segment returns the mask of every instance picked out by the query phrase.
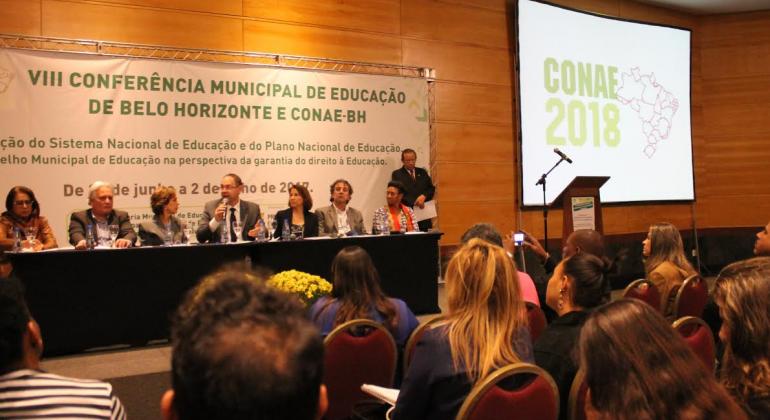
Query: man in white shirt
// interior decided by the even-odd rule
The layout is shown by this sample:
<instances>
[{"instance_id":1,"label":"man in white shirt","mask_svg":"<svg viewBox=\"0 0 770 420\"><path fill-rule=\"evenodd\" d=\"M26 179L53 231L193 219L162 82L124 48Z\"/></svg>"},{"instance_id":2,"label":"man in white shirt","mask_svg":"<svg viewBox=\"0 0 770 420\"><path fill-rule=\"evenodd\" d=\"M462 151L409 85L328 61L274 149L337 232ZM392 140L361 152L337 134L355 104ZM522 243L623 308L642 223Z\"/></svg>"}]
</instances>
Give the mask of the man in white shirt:
<instances>
[{"instance_id":1,"label":"man in white shirt","mask_svg":"<svg viewBox=\"0 0 770 420\"><path fill-rule=\"evenodd\" d=\"M361 212L349 206L348 207L353 191L351 184L345 179L339 179L330 184L330 200L333 205L317 209L316 213L319 223L319 231L320 235L355 234L361 234L366 233Z\"/></svg>"},{"instance_id":2,"label":"man in white shirt","mask_svg":"<svg viewBox=\"0 0 770 420\"><path fill-rule=\"evenodd\" d=\"M222 238L225 234L228 242L235 242L239 240L251 241L257 236L260 228L257 223L261 215L259 206L255 203L239 199L243 189L243 182L239 176L231 173L224 176L221 181L220 188L221 199L212 200L206 203L203 214L198 223L198 228L196 234L199 243L220 243ZM237 229L236 222L240 222L241 230L240 236L236 233Z\"/></svg>"}]
</instances>

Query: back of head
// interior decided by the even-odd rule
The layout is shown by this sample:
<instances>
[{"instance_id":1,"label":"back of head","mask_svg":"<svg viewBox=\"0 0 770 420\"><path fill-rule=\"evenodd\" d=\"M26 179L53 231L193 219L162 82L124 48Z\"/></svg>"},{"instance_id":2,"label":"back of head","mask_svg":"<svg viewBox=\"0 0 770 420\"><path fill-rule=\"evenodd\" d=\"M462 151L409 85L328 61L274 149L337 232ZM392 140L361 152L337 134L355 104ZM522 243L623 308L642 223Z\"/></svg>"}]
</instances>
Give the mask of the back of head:
<instances>
[{"instance_id":1,"label":"back of head","mask_svg":"<svg viewBox=\"0 0 770 420\"><path fill-rule=\"evenodd\" d=\"M605 303L609 301L610 293L610 286L606 276L607 267L605 262L597 256L587 253L579 253L565 260L563 265L564 275L567 275L572 281L573 285L571 289L573 303L578 306L587 309L595 307Z\"/></svg>"},{"instance_id":2,"label":"back of head","mask_svg":"<svg viewBox=\"0 0 770 420\"><path fill-rule=\"evenodd\" d=\"M728 265L720 273L717 279L714 296L723 320L722 331L719 336L724 336L725 348L722 369L722 379L727 389L743 400L755 395L770 395L770 257L757 257Z\"/></svg>"},{"instance_id":3,"label":"back of head","mask_svg":"<svg viewBox=\"0 0 770 420\"><path fill-rule=\"evenodd\" d=\"M645 269L649 272L663 262L669 262L684 270L690 274L695 274L695 270L685 256L683 242L680 234L677 228L671 223L664 222L651 225L649 230L650 238L650 255L645 262Z\"/></svg>"},{"instance_id":4,"label":"back of head","mask_svg":"<svg viewBox=\"0 0 770 420\"><path fill-rule=\"evenodd\" d=\"M23 358L23 346L22 341L31 317L23 296L23 289L19 281L13 278L0 279L0 374L13 370L18 368Z\"/></svg>"},{"instance_id":5,"label":"back of head","mask_svg":"<svg viewBox=\"0 0 770 420\"><path fill-rule=\"evenodd\" d=\"M448 337L455 367L465 366L471 379L475 380L506 364L518 362L520 358L513 347L522 329L526 327L526 313L514 264L502 248L481 239L470 239L451 259L446 272L447 301L449 309L447 317L448 323Z\"/></svg>"},{"instance_id":6,"label":"back of head","mask_svg":"<svg viewBox=\"0 0 770 420\"><path fill-rule=\"evenodd\" d=\"M580 253L586 253L594 255L600 258L605 257L605 246L603 237L598 231L587 229L581 229L573 232L568 238L568 242L571 242L573 246L580 250Z\"/></svg>"},{"instance_id":7,"label":"back of head","mask_svg":"<svg viewBox=\"0 0 770 420\"><path fill-rule=\"evenodd\" d=\"M479 238L498 246L503 247L503 242L502 237L499 231L490 223L477 223L465 231L461 238L461 243L465 244L473 238Z\"/></svg>"},{"instance_id":8,"label":"back of head","mask_svg":"<svg viewBox=\"0 0 770 420\"><path fill-rule=\"evenodd\" d=\"M323 346L318 332L304 317L304 310L294 298L265 285L263 281L250 273L235 271L224 271L205 278L196 288L190 291L174 317L172 328L173 353L172 358L172 377L174 392L174 408L181 420L202 419L311 419L316 417L322 373Z\"/></svg>"},{"instance_id":9,"label":"back of head","mask_svg":"<svg viewBox=\"0 0 770 420\"><path fill-rule=\"evenodd\" d=\"M656 310L645 303L634 299L621 299L595 309L582 327L578 347L581 367L585 370L587 383L591 393L591 401L596 410L605 417L621 419L706 418L728 418L732 416L740 417L740 410L711 375L707 374L699 360L685 342Z\"/></svg>"}]
</instances>

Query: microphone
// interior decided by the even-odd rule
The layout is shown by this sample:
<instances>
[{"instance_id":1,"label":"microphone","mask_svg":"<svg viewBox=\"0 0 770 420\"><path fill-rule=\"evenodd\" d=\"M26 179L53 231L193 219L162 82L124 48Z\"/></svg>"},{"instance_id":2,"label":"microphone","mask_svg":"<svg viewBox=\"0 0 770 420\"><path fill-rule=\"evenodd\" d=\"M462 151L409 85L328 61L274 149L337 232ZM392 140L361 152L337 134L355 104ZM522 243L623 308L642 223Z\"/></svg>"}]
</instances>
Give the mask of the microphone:
<instances>
[{"instance_id":1,"label":"microphone","mask_svg":"<svg viewBox=\"0 0 770 420\"><path fill-rule=\"evenodd\" d=\"M554 148L553 151L558 155L564 160L565 160L569 163L572 164L573 162L568 156L557 148Z\"/></svg>"},{"instance_id":2,"label":"microphone","mask_svg":"<svg viewBox=\"0 0 770 420\"><path fill-rule=\"evenodd\" d=\"M227 207L229 202L227 197L225 197L221 200L220 205L225 205L223 206Z\"/></svg>"}]
</instances>

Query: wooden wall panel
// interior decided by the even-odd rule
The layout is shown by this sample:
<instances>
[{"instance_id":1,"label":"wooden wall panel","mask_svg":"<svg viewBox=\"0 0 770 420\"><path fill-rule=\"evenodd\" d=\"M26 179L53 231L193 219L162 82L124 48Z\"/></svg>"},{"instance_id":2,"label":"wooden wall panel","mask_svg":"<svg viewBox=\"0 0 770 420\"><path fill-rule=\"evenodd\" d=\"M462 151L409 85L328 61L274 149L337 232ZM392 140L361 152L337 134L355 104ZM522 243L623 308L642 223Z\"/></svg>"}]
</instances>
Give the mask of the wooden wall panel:
<instances>
[{"instance_id":1,"label":"wooden wall panel","mask_svg":"<svg viewBox=\"0 0 770 420\"><path fill-rule=\"evenodd\" d=\"M495 49L461 45L451 43L404 39L403 44L403 61L405 65L435 68L437 80L448 81L459 81L483 84L510 86L511 82L511 67L513 59L508 49Z\"/></svg>"},{"instance_id":2,"label":"wooden wall panel","mask_svg":"<svg viewBox=\"0 0 770 420\"><path fill-rule=\"evenodd\" d=\"M325 26L392 34L397 35L400 31L400 5L398 0L355 0L351 1L329 0L244 0L244 16L288 22Z\"/></svg>"},{"instance_id":3,"label":"wooden wall panel","mask_svg":"<svg viewBox=\"0 0 770 420\"><path fill-rule=\"evenodd\" d=\"M501 196L499 201L492 201L481 204L472 202L439 202L438 206L440 226L444 236L441 241L442 245L458 244L460 236L472 225L479 222L487 222L492 223L502 232L509 232L515 229L515 220L511 211L514 205L513 200Z\"/></svg>"},{"instance_id":4,"label":"wooden wall panel","mask_svg":"<svg viewBox=\"0 0 770 420\"><path fill-rule=\"evenodd\" d=\"M401 41L397 38L358 32L247 20L244 24L244 49L248 51L254 51L318 57L345 60L397 64L401 64Z\"/></svg>"},{"instance_id":5,"label":"wooden wall panel","mask_svg":"<svg viewBox=\"0 0 770 420\"><path fill-rule=\"evenodd\" d=\"M42 10L42 31L44 36L118 41L143 44L151 44L191 48L230 50L242 50L242 25L240 19L193 13L181 13L172 11L125 7L49 0L44 0Z\"/></svg>"},{"instance_id":6,"label":"wooden wall panel","mask_svg":"<svg viewBox=\"0 0 770 420\"><path fill-rule=\"evenodd\" d=\"M0 0L0 33L40 36L41 32L41 17L40 8L41 10L40 0L35 1L29 0Z\"/></svg>"},{"instance_id":7,"label":"wooden wall panel","mask_svg":"<svg viewBox=\"0 0 770 420\"><path fill-rule=\"evenodd\" d=\"M435 135L440 140L434 160L438 162L444 162L448 161L487 162L508 163L513 171L514 149L514 143L512 127L507 125L476 124L462 123L439 123L434 124Z\"/></svg>"},{"instance_id":8,"label":"wooden wall panel","mask_svg":"<svg viewBox=\"0 0 770 420\"><path fill-rule=\"evenodd\" d=\"M162 9L166 9L182 11L193 11L241 16L242 12L242 0L218 0L214 1L208 0L99 0L103 3L112 3L118 5L128 5L139 6Z\"/></svg>"},{"instance_id":9,"label":"wooden wall panel","mask_svg":"<svg viewBox=\"0 0 770 420\"><path fill-rule=\"evenodd\" d=\"M505 13L470 7L422 0L402 0L402 35L409 38L445 41L501 48L509 48L508 41L508 27Z\"/></svg>"},{"instance_id":10,"label":"wooden wall panel","mask_svg":"<svg viewBox=\"0 0 770 420\"><path fill-rule=\"evenodd\" d=\"M507 4L512 3L512 2L504 0L435 0L439 3L443 3L452 5L456 5L469 6L496 11L505 11Z\"/></svg>"},{"instance_id":11,"label":"wooden wall panel","mask_svg":"<svg viewBox=\"0 0 770 420\"><path fill-rule=\"evenodd\" d=\"M506 196L508 188L513 182L512 166L508 163L495 163L489 162L481 163L470 162L448 163L438 163L438 169L441 175L440 181L443 188L441 195L442 202L454 201L465 202L475 202L480 203L484 202L497 201ZM469 184L474 188L462 188Z\"/></svg>"},{"instance_id":12,"label":"wooden wall panel","mask_svg":"<svg viewBox=\"0 0 770 420\"><path fill-rule=\"evenodd\" d=\"M512 120L512 95L509 89L496 86L482 85L475 85L437 82L435 87L436 107L436 120L441 121L456 121L501 124L510 124Z\"/></svg>"}]
</instances>

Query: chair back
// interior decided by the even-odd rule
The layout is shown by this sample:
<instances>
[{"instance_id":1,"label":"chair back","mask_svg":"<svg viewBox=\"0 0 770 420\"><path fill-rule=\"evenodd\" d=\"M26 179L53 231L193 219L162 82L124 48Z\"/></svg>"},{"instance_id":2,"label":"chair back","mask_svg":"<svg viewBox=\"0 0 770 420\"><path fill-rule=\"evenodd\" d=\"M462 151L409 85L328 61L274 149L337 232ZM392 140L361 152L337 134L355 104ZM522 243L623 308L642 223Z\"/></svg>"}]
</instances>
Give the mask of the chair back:
<instances>
[{"instance_id":1,"label":"chair back","mask_svg":"<svg viewBox=\"0 0 770 420\"><path fill-rule=\"evenodd\" d=\"M531 340L534 343L539 337L545 329L547 325L547 321L543 310L538 306L530 302L525 302L527 311L529 331L530 332Z\"/></svg>"},{"instance_id":2,"label":"chair back","mask_svg":"<svg viewBox=\"0 0 770 420\"><path fill-rule=\"evenodd\" d=\"M557 386L549 374L543 369L529 363L515 363L497 370L475 385L459 410L456 420L492 420L513 418L547 420L557 420L559 412L559 394ZM507 390L500 386L501 381L509 377L522 375L526 382L514 390Z\"/></svg>"},{"instance_id":3,"label":"chair back","mask_svg":"<svg viewBox=\"0 0 770 420\"><path fill-rule=\"evenodd\" d=\"M687 316L701 318L708 299L708 289L706 281L697 274L686 278L677 291L674 303L674 312L675 320Z\"/></svg>"},{"instance_id":4,"label":"chair back","mask_svg":"<svg viewBox=\"0 0 770 420\"><path fill-rule=\"evenodd\" d=\"M356 319L342 324L330 332L323 342L325 348L323 382L326 386L329 404L325 419L334 420L349 417L356 402L367 399L367 395L361 391L361 385L365 383L392 388L397 362L398 353L395 341L387 329L379 323L365 319Z\"/></svg>"},{"instance_id":5,"label":"chair back","mask_svg":"<svg viewBox=\"0 0 770 420\"><path fill-rule=\"evenodd\" d=\"M444 320L444 316L438 316L423 323L413 330L405 345L403 355L403 375L407 372L408 367L414 355L414 350L417 344L428 329L438 322Z\"/></svg>"},{"instance_id":6,"label":"chair back","mask_svg":"<svg viewBox=\"0 0 770 420\"><path fill-rule=\"evenodd\" d=\"M684 339L690 347L703 363L708 372L713 374L715 370L716 355L714 338L711 329L702 319L690 316L677 319L673 324L673 327Z\"/></svg>"},{"instance_id":7,"label":"chair back","mask_svg":"<svg viewBox=\"0 0 770 420\"><path fill-rule=\"evenodd\" d=\"M585 407L588 388L587 383L585 380L585 372L579 369L572 383L569 394L568 403L568 414L567 418L570 420L586 420Z\"/></svg>"},{"instance_id":8,"label":"chair back","mask_svg":"<svg viewBox=\"0 0 770 420\"><path fill-rule=\"evenodd\" d=\"M661 296L656 286L650 281L646 279L639 279L628 284L623 293L623 298L632 298L640 300L648 304L660 312L661 308Z\"/></svg>"}]
</instances>

